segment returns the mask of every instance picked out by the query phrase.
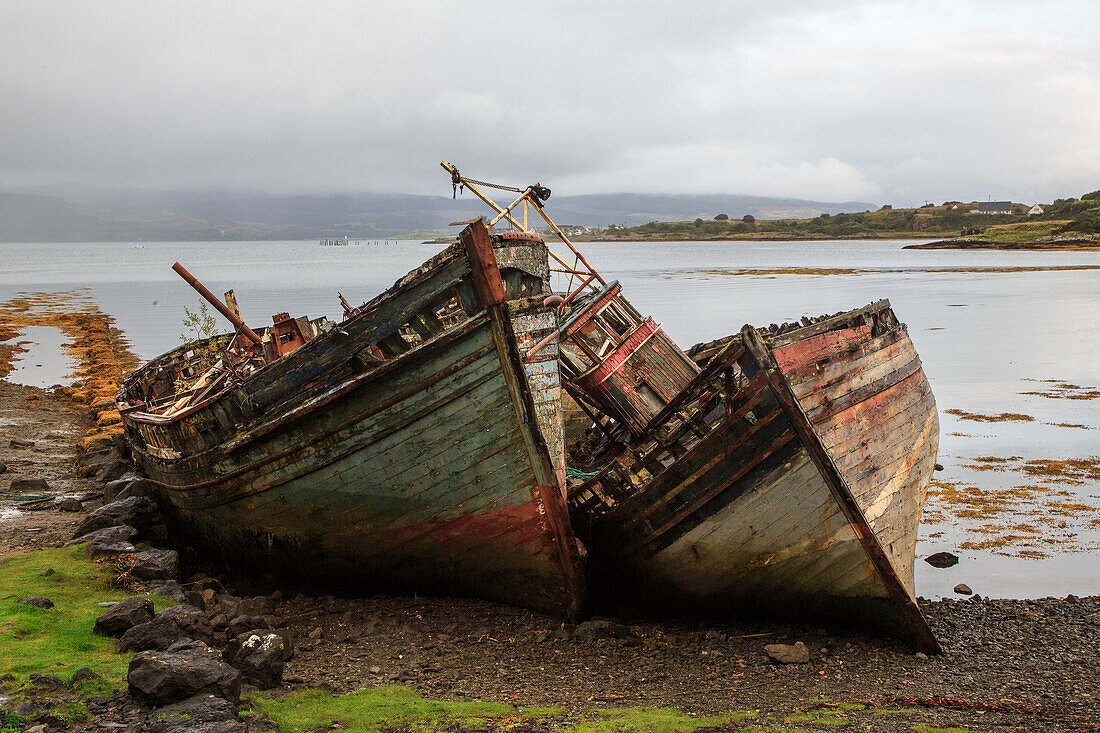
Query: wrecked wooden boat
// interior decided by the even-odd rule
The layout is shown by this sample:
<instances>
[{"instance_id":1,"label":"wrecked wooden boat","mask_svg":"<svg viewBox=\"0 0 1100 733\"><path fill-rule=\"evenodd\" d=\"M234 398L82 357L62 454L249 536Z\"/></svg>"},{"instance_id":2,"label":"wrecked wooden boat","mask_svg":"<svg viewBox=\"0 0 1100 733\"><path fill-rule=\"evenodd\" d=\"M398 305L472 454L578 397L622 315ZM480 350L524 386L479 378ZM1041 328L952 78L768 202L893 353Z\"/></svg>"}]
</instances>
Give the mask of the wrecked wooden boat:
<instances>
[{"instance_id":1,"label":"wrecked wooden boat","mask_svg":"<svg viewBox=\"0 0 1100 733\"><path fill-rule=\"evenodd\" d=\"M565 472L556 351L525 360L520 353L555 330L546 248L540 237L519 233L491 235L480 221L468 224L456 242L365 305L353 309L340 295L346 317L339 323L277 315L261 335L246 327L236 311L208 292L203 295L238 326L231 343L194 342L154 359L126 380L117 400L133 455L177 526L202 545L237 563L259 565L302 576L380 588L475 596L571 617L578 612L583 591L582 550L573 534L565 505Z\"/></svg>"},{"instance_id":2,"label":"wrecked wooden boat","mask_svg":"<svg viewBox=\"0 0 1100 733\"><path fill-rule=\"evenodd\" d=\"M886 301L772 336L747 326L737 335L697 349L700 370L687 370L688 357L664 339L635 336L652 331L612 286L578 303L560 330L564 385L597 422L587 444L571 449L571 464L590 474L572 482L568 495L574 523L605 575L672 605L689 604L708 613L755 611L768 615L828 615L861 621L905 638L925 652L940 649L914 599L913 564L917 526L938 447L938 419L934 401L914 347Z\"/></svg>"},{"instance_id":3,"label":"wrecked wooden boat","mask_svg":"<svg viewBox=\"0 0 1100 733\"><path fill-rule=\"evenodd\" d=\"M858 310L764 334L746 325L739 334L693 349L694 360L680 350L652 319L641 315L622 296L620 285L603 279L543 210L551 191L537 184L522 190L468 179L444 161L454 187L470 190L516 229L525 232L529 209L544 220L573 256L550 254L570 281L561 301L557 340L563 389L592 422L586 438L569 441L569 504L574 527L590 549L590 571L600 570L599 584L613 596L632 589L675 610L691 605L712 615L757 610L770 615L828 615L865 622L905 638L918 648L931 653L940 649L914 599L913 562L917 527L938 447L938 419L935 403L912 342L885 300ZM478 189L484 186L520 193L506 208ZM528 358L552 342L548 337L527 351ZM514 213L522 204L523 223Z\"/></svg>"}]
</instances>

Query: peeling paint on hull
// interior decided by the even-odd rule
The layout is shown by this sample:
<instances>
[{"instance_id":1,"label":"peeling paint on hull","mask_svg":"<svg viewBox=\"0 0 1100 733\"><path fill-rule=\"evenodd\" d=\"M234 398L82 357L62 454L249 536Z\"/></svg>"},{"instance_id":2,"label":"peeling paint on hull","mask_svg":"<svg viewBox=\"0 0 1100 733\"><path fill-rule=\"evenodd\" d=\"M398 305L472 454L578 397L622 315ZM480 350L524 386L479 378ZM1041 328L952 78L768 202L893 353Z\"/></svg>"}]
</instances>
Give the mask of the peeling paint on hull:
<instances>
[{"instance_id":1,"label":"peeling paint on hull","mask_svg":"<svg viewBox=\"0 0 1100 733\"><path fill-rule=\"evenodd\" d=\"M598 476L570 490L575 527L586 527L594 558L625 573L648 594L666 599L668 604L689 603L713 613L751 610L784 615L828 614L857 619L903 637L925 652L939 649L912 596L912 554L921 507L934 464L938 434L935 404L910 341L886 304L875 309L865 330L846 328L849 320L862 321L863 309L803 334L824 333L810 342L798 338L798 330L767 344L748 326L705 366L665 425L653 426L652 434L676 434L676 422L693 423L699 435L666 447L658 440L633 446Z\"/></svg>"},{"instance_id":2,"label":"peeling paint on hull","mask_svg":"<svg viewBox=\"0 0 1100 733\"><path fill-rule=\"evenodd\" d=\"M156 485L174 523L207 548L232 560L317 579L331 579L360 586L482 597L567 617L578 614L583 594L583 550L573 536L566 513L559 467L564 465L559 413L543 415L557 390L556 361L524 365L516 342L539 338L553 323L553 310L541 306L546 254L541 241L499 248L500 277L513 301L484 304L472 283L470 258L456 245L430 261L339 326L343 330L317 338L206 405L192 419L165 424L124 414L129 441L144 472ZM424 330L423 338L384 362L357 358L371 344L382 343L402 325L410 322ZM454 325L426 332L424 313L448 298L462 302L466 315ZM163 458L165 448L181 453L180 458Z\"/></svg>"}]
</instances>

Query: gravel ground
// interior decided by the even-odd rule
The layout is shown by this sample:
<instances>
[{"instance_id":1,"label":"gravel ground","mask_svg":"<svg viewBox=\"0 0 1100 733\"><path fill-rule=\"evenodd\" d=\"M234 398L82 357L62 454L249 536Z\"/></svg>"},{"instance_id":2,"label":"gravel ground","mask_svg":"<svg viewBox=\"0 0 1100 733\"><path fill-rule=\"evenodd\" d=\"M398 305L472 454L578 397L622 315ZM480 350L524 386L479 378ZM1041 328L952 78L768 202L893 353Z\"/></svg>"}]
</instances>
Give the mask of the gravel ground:
<instances>
[{"instance_id":1,"label":"gravel ground","mask_svg":"<svg viewBox=\"0 0 1100 733\"><path fill-rule=\"evenodd\" d=\"M755 709L762 716L753 722L785 728L912 731L915 725L962 726L972 731L1015 730L1071 731L1100 728L1100 597L1024 600L972 599L921 603L946 653L928 659L897 643L841 628L779 624L757 621L712 625L633 619L599 620L574 627L535 613L477 600L402 596L338 597L290 587L269 576L259 578L223 571L217 573L193 556L185 572L208 571L235 595L273 595L277 613L294 633L298 648L285 673L289 688L322 686L339 693L380 684L408 684L438 698L493 700L524 706L561 706L572 716L591 709L624 706L673 707L696 715ZM0 477L0 510L13 506L6 497L12 476L41 476L57 494L79 493L93 486L73 473L74 447L88 426L81 410L44 392L0 381L0 459L8 468ZM0 555L63 543L82 515L50 510L26 513L0 521ZM811 650L808 664L778 665L768 659L764 645L799 641ZM837 711L845 703L863 703L870 708ZM11 439L34 441L31 447L8 447ZM848 727L827 721L830 714L850 720Z\"/></svg>"}]
</instances>

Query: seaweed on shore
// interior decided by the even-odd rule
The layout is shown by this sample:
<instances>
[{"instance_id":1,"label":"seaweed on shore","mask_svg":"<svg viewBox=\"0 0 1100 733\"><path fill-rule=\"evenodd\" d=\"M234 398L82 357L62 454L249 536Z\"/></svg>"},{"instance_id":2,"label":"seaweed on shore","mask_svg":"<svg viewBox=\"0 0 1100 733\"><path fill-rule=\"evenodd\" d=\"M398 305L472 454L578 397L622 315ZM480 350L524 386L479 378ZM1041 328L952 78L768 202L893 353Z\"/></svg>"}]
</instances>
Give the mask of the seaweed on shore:
<instances>
[{"instance_id":1,"label":"seaweed on shore","mask_svg":"<svg viewBox=\"0 0 1100 733\"><path fill-rule=\"evenodd\" d=\"M122 333L115 327L113 318L101 311L95 301L86 293L78 291L51 293L23 293L0 305L0 341L7 334L17 335L23 327L48 326L60 329L70 341L64 346L75 362L72 385L59 388L59 392L79 404L92 406L94 425L81 443L86 449L98 441L121 431L121 422L113 400L126 373L137 367L138 361ZM24 350L18 345L0 345L0 379L10 373L15 357Z\"/></svg>"}]
</instances>

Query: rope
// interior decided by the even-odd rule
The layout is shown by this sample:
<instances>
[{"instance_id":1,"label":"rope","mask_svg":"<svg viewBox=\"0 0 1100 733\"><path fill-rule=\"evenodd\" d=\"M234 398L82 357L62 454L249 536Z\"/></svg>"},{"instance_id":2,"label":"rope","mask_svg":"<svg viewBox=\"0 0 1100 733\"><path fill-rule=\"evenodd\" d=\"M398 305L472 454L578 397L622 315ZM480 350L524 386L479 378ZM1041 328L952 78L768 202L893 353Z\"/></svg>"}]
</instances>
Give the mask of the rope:
<instances>
[{"instance_id":1,"label":"rope","mask_svg":"<svg viewBox=\"0 0 1100 733\"><path fill-rule=\"evenodd\" d=\"M570 467L566 467L566 477L571 478L588 479L598 474L600 471L586 472Z\"/></svg>"},{"instance_id":2,"label":"rope","mask_svg":"<svg viewBox=\"0 0 1100 733\"><path fill-rule=\"evenodd\" d=\"M519 193L525 192L528 188L523 188L508 186L500 184L496 184L484 181L474 179L464 178L464 182L485 187L492 188L499 190L509 191Z\"/></svg>"}]
</instances>

